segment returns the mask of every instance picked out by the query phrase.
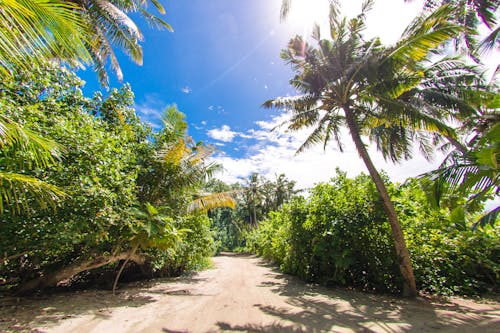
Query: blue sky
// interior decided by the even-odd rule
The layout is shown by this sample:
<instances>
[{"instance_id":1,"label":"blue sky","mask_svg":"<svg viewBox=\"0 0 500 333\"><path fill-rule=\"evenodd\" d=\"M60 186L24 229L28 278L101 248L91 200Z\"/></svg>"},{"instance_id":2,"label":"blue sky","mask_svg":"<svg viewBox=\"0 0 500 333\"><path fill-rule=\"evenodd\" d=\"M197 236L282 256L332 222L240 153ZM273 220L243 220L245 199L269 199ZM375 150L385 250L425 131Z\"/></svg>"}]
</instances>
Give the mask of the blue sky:
<instances>
[{"instance_id":1,"label":"blue sky","mask_svg":"<svg viewBox=\"0 0 500 333\"><path fill-rule=\"evenodd\" d=\"M167 105L175 103L187 116L190 134L196 141L200 140L218 147L213 159L223 164L226 171L218 176L229 183L246 177L254 171L270 177L282 172L298 182L299 187L308 187L317 182L326 181L334 175L336 166L354 175L365 170L346 132L344 136L347 144L345 153L338 152L333 144L324 151L320 146L296 157L294 153L308 132L289 134L282 130L271 132L272 128L283 120L284 115L276 111L264 110L260 106L266 99L295 93L288 83L292 73L279 57L280 51L295 34L310 35L314 16L325 23L327 17L326 0L294 0L291 14L286 22L279 22L280 0L201 0L179 1L162 1L168 11L164 19L173 26L174 32L152 30L138 21L144 36L144 66L137 66L122 54L119 59L124 73L124 82L130 82L136 97L136 110L143 120L157 125L160 114ZM375 8L368 17L367 36L380 36L385 44L394 42L421 7L421 1L406 3L402 0L377 0ZM436 167L439 163L439 157L432 164L418 156L413 160L397 165L386 163L372 147L372 155L378 168L386 170L392 179L400 181ZM89 70L79 74L88 82L84 92L89 93L99 89L95 74ZM349 16L358 14L362 1L342 1L344 11ZM113 79L110 87L118 87L122 84Z\"/></svg>"}]
</instances>

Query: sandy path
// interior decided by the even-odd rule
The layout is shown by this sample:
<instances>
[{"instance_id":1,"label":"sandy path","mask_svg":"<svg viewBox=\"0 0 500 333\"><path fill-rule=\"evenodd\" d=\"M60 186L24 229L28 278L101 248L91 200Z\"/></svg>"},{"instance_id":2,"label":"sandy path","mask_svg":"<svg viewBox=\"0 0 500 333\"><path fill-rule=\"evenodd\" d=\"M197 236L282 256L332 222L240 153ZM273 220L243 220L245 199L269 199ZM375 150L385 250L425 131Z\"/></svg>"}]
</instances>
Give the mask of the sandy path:
<instances>
[{"instance_id":1,"label":"sandy path","mask_svg":"<svg viewBox=\"0 0 500 333\"><path fill-rule=\"evenodd\" d=\"M213 258L216 268L202 272L191 277L158 281L127 287L114 296L108 291L90 291L79 293L53 295L42 299L22 299L17 303L12 299L0 299L0 332L100 332L232 332L416 332L500 332L500 303L481 304L457 299L445 304L425 300L409 301L396 298L339 290L332 290L306 285L296 279L281 274L255 257L226 255Z\"/></svg>"}]
</instances>

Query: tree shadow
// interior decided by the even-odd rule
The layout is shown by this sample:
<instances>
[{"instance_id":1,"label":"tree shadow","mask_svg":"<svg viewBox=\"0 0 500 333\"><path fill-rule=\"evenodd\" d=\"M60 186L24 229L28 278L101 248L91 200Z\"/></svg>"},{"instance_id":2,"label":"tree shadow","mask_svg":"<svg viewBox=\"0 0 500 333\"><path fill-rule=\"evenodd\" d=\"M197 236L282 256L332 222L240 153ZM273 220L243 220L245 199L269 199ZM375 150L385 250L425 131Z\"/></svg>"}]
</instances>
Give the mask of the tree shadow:
<instances>
[{"instance_id":1,"label":"tree shadow","mask_svg":"<svg viewBox=\"0 0 500 333\"><path fill-rule=\"evenodd\" d=\"M276 268L267 263L258 264L272 269L271 273L266 274L266 279L259 286L270 290L274 293L285 297L288 306L282 307L259 304L253 304L266 314L276 319L272 324L258 325L253 324L245 325L232 325L228 323L219 321L217 325L220 330L231 332L308 332L308 333L345 331L364 332L433 332L437 331L454 332L497 332L500 325L500 317L496 308L490 307L471 307L466 305L420 298L413 300L386 295L379 295L341 289L332 289L315 285L306 284L295 277L280 273Z\"/></svg>"},{"instance_id":2,"label":"tree shadow","mask_svg":"<svg viewBox=\"0 0 500 333\"><path fill-rule=\"evenodd\" d=\"M157 301L157 295L197 296L189 292L188 286L205 280L194 275L172 278L166 278L129 283L116 291L115 295L109 290L58 291L56 288L51 294L45 294L20 297L0 295L0 332L30 332L41 333L40 326L52 326L65 319L86 315L90 315L94 317L103 319L110 318L114 308L125 307L140 307Z\"/></svg>"}]
</instances>

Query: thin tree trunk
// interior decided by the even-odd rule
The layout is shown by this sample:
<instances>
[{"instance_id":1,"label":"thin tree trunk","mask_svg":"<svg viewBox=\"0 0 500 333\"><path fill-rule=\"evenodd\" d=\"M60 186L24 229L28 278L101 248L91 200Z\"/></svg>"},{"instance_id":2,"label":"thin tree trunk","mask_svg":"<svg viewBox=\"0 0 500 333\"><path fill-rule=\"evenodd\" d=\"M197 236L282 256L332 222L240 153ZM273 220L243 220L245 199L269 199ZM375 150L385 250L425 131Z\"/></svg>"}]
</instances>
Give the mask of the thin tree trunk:
<instances>
[{"instance_id":1,"label":"thin tree trunk","mask_svg":"<svg viewBox=\"0 0 500 333\"><path fill-rule=\"evenodd\" d=\"M382 200L384 209L387 215L391 228L398 260L400 270L404 281L403 290L403 296L416 297L417 293L415 280L409 254L404 237L396 212L384 183L380 175L373 164L366 148L361 138L358 126L352 112L349 107L344 107L345 114L350 133L359 154L366 166Z\"/></svg>"},{"instance_id":2,"label":"thin tree trunk","mask_svg":"<svg viewBox=\"0 0 500 333\"><path fill-rule=\"evenodd\" d=\"M253 225L256 226L257 226L257 217L256 208L254 204L253 209Z\"/></svg>"},{"instance_id":3,"label":"thin tree trunk","mask_svg":"<svg viewBox=\"0 0 500 333\"><path fill-rule=\"evenodd\" d=\"M97 268L119 260L129 259L139 264L143 264L145 259L141 256L135 255L130 250L119 254L107 256L100 256L88 260L76 262L57 271L56 272L41 276L27 282L19 289L19 293L24 294L38 289L42 289L49 286L55 286L58 282L69 279L81 272Z\"/></svg>"},{"instance_id":4,"label":"thin tree trunk","mask_svg":"<svg viewBox=\"0 0 500 333\"><path fill-rule=\"evenodd\" d=\"M130 260L133 255L135 255L135 253L137 250L139 246L140 245L136 245L132 250L129 255L120 268L117 274L114 282L113 285L112 292L114 296L115 292L115 291L120 277L126 265Z\"/></svg>"}]
</instances>

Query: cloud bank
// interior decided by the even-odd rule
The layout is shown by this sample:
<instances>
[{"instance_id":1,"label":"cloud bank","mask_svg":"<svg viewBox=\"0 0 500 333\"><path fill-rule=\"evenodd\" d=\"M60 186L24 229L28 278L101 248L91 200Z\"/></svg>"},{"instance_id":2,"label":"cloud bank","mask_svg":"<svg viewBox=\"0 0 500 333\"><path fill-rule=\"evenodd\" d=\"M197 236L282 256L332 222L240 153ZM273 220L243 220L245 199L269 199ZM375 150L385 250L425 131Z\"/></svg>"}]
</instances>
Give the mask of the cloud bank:
<instances>
[{"instance_id":1,"label":"cloud bank","mask_svg":"<svg viewBox=\"0 0 500 333\"><path fill-rule=\"evenodd\" d=\"M340 152L334 143L327 145L324 151L322 144L296 155L297 150L307 137L311 130L304 130L292 133L286 131L286 126L278 127L287 119L285 114L266 121L259 121L255 123L256 127L243 133L231 131L230 127L225 125L220 129L216 129L209 131L212 138L230 143L237 135L248 143L246 154L240 158L231 157L227 153L221 152L213 157L214 161L222 164L225 170L217 177L228 183L238 182L255 172L270 178L276 174L285 173L287 177L296 181L298 188L310 188L316 183L327 181L334 176L337 167L353 176L367 171L354 146L347 131L342 132L344 152ZM369 145L369 152L376 167L387 172L390 178L395 181L403 181L407 178L417 176L422 173L436 168L442 160L441 156L436 156L434 162L430 162L416 153L414 158L399 164L387 163L373 145ZM278 126L275 130L270 130Z\"/></svg>"}]
</instances>

